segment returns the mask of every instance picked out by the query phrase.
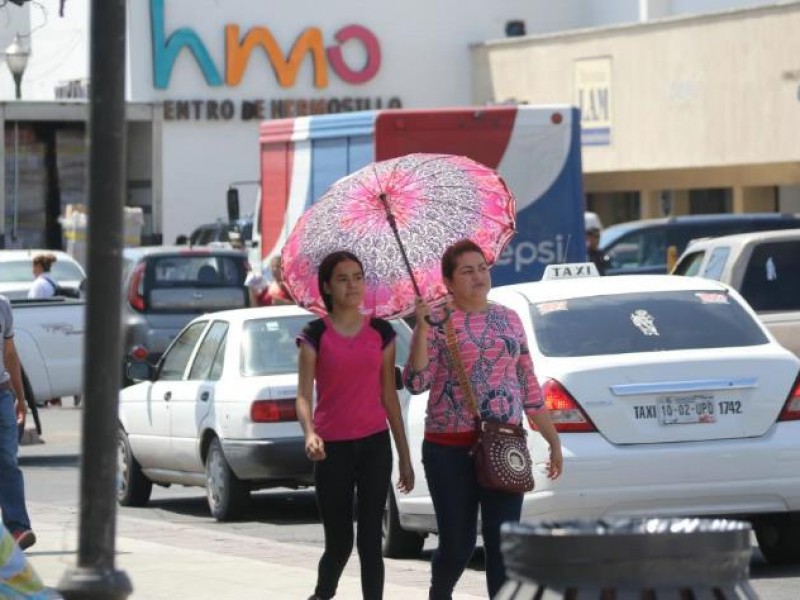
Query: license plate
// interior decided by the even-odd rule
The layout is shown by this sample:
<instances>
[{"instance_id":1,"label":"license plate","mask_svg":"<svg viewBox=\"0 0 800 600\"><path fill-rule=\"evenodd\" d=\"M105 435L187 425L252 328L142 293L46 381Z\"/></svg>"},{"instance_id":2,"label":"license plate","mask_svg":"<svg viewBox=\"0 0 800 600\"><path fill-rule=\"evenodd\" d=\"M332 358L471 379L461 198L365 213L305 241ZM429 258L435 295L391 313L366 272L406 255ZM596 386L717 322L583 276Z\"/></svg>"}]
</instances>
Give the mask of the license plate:
<instances>
[{"instance_id":1,"label":"license plate","mask_svg":"<svg viewBox=\"0 0 800 600\"><path fill-rule=\"evenodd\" d=\"M714 423L716 419L716 409L713 394L695 394L693 395L665 396L656 399L656 405L658 421L661 425L682 424L693 424Z\"/></svg>"}]
</instances>

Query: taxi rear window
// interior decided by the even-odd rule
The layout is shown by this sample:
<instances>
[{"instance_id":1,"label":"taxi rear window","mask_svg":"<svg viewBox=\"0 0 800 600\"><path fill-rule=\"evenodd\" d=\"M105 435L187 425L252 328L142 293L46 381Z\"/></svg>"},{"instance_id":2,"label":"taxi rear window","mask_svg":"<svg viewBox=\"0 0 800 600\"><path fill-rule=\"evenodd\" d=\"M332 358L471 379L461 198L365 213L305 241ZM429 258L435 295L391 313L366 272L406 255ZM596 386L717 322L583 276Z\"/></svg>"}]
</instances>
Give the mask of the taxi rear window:
<instances>
[{"instance_id":1,"label":"taxi rear window","mask_svg":"<svg viewBox=\"0 0 800 600\"><path fill-rule=\"evenodd\" d=\"M769 341L760 326L740 304L726 293L717 291L697 290L623 294L570 299L532 304L530 308L536 342L542 354L553 357L577 357L599 355L753 346L765 344Z\"/></svg>"}]
</instances>

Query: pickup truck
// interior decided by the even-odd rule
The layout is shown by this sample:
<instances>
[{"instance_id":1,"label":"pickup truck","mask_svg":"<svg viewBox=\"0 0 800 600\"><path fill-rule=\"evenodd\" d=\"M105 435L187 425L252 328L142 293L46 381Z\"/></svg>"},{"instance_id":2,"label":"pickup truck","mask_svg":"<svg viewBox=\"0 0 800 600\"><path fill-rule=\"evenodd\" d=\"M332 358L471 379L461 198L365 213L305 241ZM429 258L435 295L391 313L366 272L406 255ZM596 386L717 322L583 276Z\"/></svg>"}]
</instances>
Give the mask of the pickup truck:
<instances>
[{"instance_id":1,"label":"pickup truck","mask_svg":"<svg viewBox=\"0 0 800 600\"><path fill-rule=\"evenodd\" d=\"M777 231L757 232L697 240L690 243L675 265L671 274L702 277L720 281L736 289L748 302L768 329L783 346L800 356L800 230L783 230Z\"/></svg>"},{"instance_id":2,"label":"pickup truck","mask_svg":"<svg viewBox=\"0 0 800 600\"><path fill-rule=\"evenodd\" d=\"M11 300L14 322L15 344L22 366L25 391L37 429L41 433L36 410L36 405L42 405L49 399L82 394L83 382L83 361L85 304L83 300L60 297L38 300Z\"/></svg>"}]
</instances>

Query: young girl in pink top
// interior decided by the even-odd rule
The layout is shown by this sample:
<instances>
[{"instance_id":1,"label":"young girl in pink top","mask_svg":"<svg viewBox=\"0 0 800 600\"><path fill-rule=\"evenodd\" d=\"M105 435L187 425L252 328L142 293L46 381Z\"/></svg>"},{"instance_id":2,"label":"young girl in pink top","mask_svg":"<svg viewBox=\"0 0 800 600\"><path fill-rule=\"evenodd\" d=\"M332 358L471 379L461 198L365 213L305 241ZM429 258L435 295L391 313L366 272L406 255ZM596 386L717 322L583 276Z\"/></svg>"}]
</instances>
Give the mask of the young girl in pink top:
<instances>
[{"instance_id":1,"label":"young girl in pink top","mask_svg":"<svg viewBox=\"0 0 800 600\"><path fill-rule=\"evenodd\" d=\"M406 386L414 394L430 389L422 453L424 469L436 516L438 531L438 547L432 558L432 574L429 600L450 600L454 588L473 552L476 541L478 508L481 512L482 534L486 558L486 575L489 597L494 598L506 579L500 547L500 527L503 522L520 520L523 495L484 489L478 486L471 450L477 439L475 416L467 405L451 360L443 327L430 327L425 319L429 312L427 305L418 299L412 349L404 375ZM482 418L519 425L525 417L537 427L550 446L549 476L554 479L561 474L562 456L558 435L544 405L521 321L514 311L503 306L489 303L487 298L491 284L488 265L479 246L468 239L448 247L441 261L443 279L452 297L454 310L451 316L463 365L473 389Z\"/></svg>"},{"instance_id":2,"label":"young girl in pink top","mask_svg":"<svg viewBox=\"0 0 800 600\"><path fill-rule=\"evenodd\" d=\"M398 491L406 493L414 487L414 477L395 384L395 332L387 321L363 316L360 310L364 296L363 268L357 257L345 250L326 256L319 268L317 282L329 315L309 323L298 338L299 352L299 385L296 405L298 418L305 434L306 453L315 464L315 484L318 504L325 532L325 550L319 563L316 589L310 600L327 600L335 595L341 574L352 551L354 495L357 500L357 546L360 558L362 591L364 600L379 600L383 597L384 569L381 551L381 521L390 483L392 464L389 429L394 439L399 459ZM312 415L312 400L316 380L317 404Z\"/></svg>"}]
</instances>

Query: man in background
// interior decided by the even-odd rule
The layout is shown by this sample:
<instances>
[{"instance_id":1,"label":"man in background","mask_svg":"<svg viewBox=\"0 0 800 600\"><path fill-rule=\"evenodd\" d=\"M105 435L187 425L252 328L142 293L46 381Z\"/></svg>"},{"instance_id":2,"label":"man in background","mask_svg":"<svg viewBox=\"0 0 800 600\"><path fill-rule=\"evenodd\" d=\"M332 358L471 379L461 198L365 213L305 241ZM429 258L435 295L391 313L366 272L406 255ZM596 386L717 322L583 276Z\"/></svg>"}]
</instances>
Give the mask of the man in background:
<instances>
[{"instance_id":1,"label":"man in background","mask_svg":"<svg viewBox=\"0 0 800 600\"><path fill-rule=\"evenodd\" d=\"M10 303L6 297L0 295L0 332L2 336L2 346L0 350L3 368L0 374L0 507L3 523L22 550L26 549L36 543L36 537L31 528L30 520L26 508L23 475L18 464L18 450L19 430L24 427L27 410L20 365L13 338L14 334L13 317Z\"/></svg>"},{"instance_id":2,"label":"man in background","mask_svg":"<svg viewBox=\"0 0 800 600\"><path fill-rule=\"evenodd\" d=\"M586 248L588 259L594 263L600 275L604 275L609 265L609 258L599 249L600 231L598 227L590 227L586 229Z\"/></svg>"}]
</instances>

